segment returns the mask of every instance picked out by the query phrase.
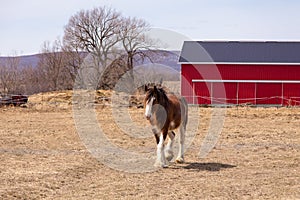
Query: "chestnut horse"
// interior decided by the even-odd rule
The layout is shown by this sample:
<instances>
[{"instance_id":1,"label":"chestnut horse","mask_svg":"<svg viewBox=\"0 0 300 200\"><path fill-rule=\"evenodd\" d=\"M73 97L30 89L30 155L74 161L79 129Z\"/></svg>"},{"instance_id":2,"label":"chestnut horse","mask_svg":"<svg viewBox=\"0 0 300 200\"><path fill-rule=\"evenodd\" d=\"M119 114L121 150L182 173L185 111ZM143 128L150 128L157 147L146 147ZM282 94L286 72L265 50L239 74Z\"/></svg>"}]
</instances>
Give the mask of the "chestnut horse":
<instances>
[{"instance_id":1,"label":"chestnut horse","mask_svg":"<svg viewBox=\"0 0 300 200\"><path fill-rule=\"evenodd\" d=\"M144 100L145 116L152 126L152 131L156 139L157 145L157 158L155 164L156 167L166 167L168 166L167 162L172 160L173 156L173 143L175 135L174 130L179 128L179 150L178 155L175 161L177 163L184 163L184 144L185 134L188 117L188 108L186 100L183 98L179 98L174 94L168 93L162 88L154 86L153 88L149 88L145 86L146 95ZM164 141L168 135L169 139L166 148L164 148Z\"/></svg>"}]
</instances>

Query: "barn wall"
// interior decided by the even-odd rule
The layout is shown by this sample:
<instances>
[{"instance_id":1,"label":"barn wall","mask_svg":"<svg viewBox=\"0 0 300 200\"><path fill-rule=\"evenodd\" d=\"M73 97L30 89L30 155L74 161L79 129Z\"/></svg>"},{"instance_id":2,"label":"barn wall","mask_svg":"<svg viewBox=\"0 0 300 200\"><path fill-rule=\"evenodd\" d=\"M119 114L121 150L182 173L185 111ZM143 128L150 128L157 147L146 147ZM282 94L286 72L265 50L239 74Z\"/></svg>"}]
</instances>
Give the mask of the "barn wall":
<instances>
[{"instance_id":1,"label":"barn wall","mask_svg":"<svg viewBox=\"0 0 300 200\"><path fill-rule=\"evenodd\" d=\"M192 79L219 80L300 80L300 66L290 65L280 66L282 65L226 65L225 64L219 65L212 65L207 64L203 65L182 64L182 76L184 80L181 84L181 88L182 96L188 97L187 99L189 103L198 104L243 104L247 103L254 104L269 104L292 105L300 105L300 84L295 84L287 83L283 84L279 83L192 83ZM197 96L194 99L193 96Z\"/></svg>"},{"instance_id":2,"label":"barn wall","mask_svg":"<svg viewBox=\"0 0 300 200\"><path fill-rule=\"evenodd\" d=\"M278 83L257 83L256 96L256 104L282 104L282 100L281 102L282 96L282 84Z\"/></svg>"},{"instance_id":3,"label":"barn wall","mask_svg":"<svg viewBox=\"0 0 300 200\"><path fill-rule=\"evenodd\" d=\"M195 91L195 95L196 97L192 103L195 104L211 104L211 100L210 93L211 83L194 83Z\"/></svg>"},{"instance_id":4,"label":"barn wall","mask_svg":"<svg viewBox=\"0 0 300 200\"><path fill-rule=\"evenodd\" d=\"M256 104L256 84L254 83L239 83L237 84L238 90L238 104Z\"/></svg>"},{"instance_id":5,"label":"barn wall","mask_svg":"<svg viewBox=\"0 0 300 200\"><path fill-rule=\"evenodd\" d=\"M221 64L216 65L210 64L200 65L182 64L182 73L186 76L192 77L194 79L200 79L204 77L207 79L213 79L221 75L222 79L233 80L231 79L244 80L299 80L300 74L300 66L292 65L258 65L229 65ZM214 73L215 71L210 70L216 68L218 69L219 74Z\"/></svg>"},{"instance_id":6,"label":"barn wall","mask_svg":"<svg viewBox=\"0 0 300 200\"><path fill-rule=\"evenodd\" d=\"M284 96L283 103L285 105L292 105L290 106L299 105L300 103L299 103L300 101L300 84L294 84L288 83L290 84L284 84L283 87L283 98Z\"/></svg>"}]
</instances>

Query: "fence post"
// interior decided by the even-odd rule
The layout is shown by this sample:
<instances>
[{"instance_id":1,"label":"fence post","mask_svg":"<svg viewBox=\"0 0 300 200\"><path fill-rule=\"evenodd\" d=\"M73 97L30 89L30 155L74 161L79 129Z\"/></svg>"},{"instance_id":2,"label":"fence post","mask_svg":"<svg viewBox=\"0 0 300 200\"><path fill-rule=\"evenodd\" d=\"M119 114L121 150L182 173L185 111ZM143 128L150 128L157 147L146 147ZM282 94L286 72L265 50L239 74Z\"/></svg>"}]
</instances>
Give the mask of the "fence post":
<instances>
[{"instance_id":1,"label":"fence post","mask_svg":"<svg viewBox=\"0 0 300 200\"><path fill-rule=\"evenodd\" d=\"M193 92L192 90L193 97L192 95L193 101L192 100L193 104L194 106L195 104L195 84L196 83L192 82L192 88Z\"/></svg>"},{"instance_id":2,"label":"fence post","mask_svg":"<svg viewBox=\"0 0 300 200\"><path fill-rule=\"evenodd\" d=\"M281 94L281 106L283 106L284 102L284 86L282 81L281 85L282 89Z\"/></svg>"}]
</instances>

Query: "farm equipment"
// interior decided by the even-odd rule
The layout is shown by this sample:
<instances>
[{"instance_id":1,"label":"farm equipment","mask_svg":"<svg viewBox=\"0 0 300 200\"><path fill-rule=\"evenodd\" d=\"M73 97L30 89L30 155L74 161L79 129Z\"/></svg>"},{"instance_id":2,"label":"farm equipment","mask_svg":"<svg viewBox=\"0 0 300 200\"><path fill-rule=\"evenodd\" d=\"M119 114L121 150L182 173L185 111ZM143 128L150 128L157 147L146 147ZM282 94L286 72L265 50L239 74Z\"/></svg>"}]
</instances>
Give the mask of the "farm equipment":
<instances>
[{"instance_id":1,"label":"farm equipment","mask_svg":"<svg viewBox=\"0 0 300 200\"><path fill-rule=\"evenodd\" d=\"M0 97L0 106L8 106L12 105L15 106L19 106L23 104L26 104L28 101L28 97L24 95L6 95L2 97Z\"/></svg>"}]
</instances>

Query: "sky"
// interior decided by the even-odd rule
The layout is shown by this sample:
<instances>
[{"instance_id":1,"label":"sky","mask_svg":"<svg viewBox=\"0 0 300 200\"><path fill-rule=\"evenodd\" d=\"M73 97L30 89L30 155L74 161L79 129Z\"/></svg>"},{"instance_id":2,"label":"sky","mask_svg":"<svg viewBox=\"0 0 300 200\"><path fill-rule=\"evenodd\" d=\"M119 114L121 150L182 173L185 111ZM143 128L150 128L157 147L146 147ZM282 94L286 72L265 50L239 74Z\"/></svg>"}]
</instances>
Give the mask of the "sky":
<instances>
[{"instance_id":1,"label":"sky","mask_svg":"<svg viewBox=\"0 0 300 200\"><path fill-rule=\"evenodd\" d=\"M64 27L68 22L69 18L77 12L83 9L90 9L101 6L107 6L115 9L120 12L125 16L137 17L145 20L154 28L153 37L157 37L162 40L170 40L169 43L177 44L170 48L176 49L180 49L182 40L273 40L285 40L300 41L300 1L296 0L187 0L146 0L46 0L1 0L0 7L0 56L19 55L27 55L40 53L42 45L45 41L52 41L63 36Z\"/></svg>"}]
</instances>

